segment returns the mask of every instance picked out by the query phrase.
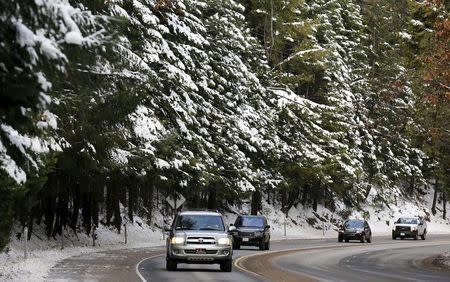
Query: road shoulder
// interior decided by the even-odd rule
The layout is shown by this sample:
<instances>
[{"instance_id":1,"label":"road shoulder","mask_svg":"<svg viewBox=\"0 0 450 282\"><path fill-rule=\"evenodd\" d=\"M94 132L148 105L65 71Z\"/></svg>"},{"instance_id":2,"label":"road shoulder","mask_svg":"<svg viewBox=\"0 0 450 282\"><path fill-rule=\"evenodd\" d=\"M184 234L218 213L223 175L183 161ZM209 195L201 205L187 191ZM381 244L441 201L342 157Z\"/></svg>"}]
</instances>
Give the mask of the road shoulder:
<instances>
[{"instance_id":1,"label":"road shoulder","mask_svg":"<svg viewBox=\"0 0 450 282\"><path fill-rule=\"evenodd\" d=\"M60 262L51 269L48 276L44 279L47 281L98 281L140 281L139 275L136 271L136 266L139 262L147 257L154 256L163 253L162 247L152 247L150 248L141 248L107 251L85 254L65 259Z\"/></svg>"},{"instance_id":2,"label":"road shoulder","mask_svg":"<svg viewBox=\"0 0 450 282\"><path fill-rule=\"evenodd\" d=\"M437 271L446 271L450 272L450 252L445 252L445 253L438 255L429 257L425 259L421 262L421 266L426 269Z\"/></svg>"}]
</instances>

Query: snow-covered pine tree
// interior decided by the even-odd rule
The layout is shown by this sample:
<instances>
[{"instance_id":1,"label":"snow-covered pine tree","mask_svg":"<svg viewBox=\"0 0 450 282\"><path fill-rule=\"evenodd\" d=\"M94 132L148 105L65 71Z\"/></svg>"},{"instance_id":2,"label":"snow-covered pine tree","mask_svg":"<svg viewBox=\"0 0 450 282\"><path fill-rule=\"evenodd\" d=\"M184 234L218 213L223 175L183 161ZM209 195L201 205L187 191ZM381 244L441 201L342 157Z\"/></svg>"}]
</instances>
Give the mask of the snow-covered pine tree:
<instances>
[{"instance_id":1,"label":"snow-covered pine tree","mask_svg":"<svg viewBox=\"0 0 450 282\"><path fill-rule=\"evenodd\" d=\"M16 201L15 216L24 222L34 222L28 217L36 195L44 183L46 176L55 163L54 152L60 152L68 144L54 133L58 128L58 118L50 107L61 102L55 91L62 84L69 73L68 67L71 63L75 67L77 57L68 55L71 49L73 53L80 49L91 50L102 43L105 19L93 15L88 11L84 11L81 5L77 8L62 0L49 1L45 0L27 1L5 1L0 4L0 32L2 40L0 46L1 112L0 149L1 177L2 187L9 195L5 198ZM11 215L11 202L3 202L4 210L9 211L7 218ZM84 83L71 78L70 83ZM1 230L9 234L10 226ZM20 196L16 193L20 188Z\"/></svg>"}]
</instances>

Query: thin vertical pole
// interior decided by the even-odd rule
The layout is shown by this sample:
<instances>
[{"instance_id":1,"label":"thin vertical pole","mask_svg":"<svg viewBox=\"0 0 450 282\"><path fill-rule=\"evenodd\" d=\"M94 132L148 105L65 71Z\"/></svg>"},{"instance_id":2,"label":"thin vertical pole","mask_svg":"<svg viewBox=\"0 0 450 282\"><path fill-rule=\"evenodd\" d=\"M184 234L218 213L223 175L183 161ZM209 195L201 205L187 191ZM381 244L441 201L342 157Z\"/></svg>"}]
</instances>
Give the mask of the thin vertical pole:
<instances>
[{"instance_id":1,"label":"thin vertical pole","mask_svg":"<svg viewBox=\"0 0 450 282\"><path fill-rule=\"evenodd\" d=\"M96 240L95 225L94 226L92 230L93 245L95 248L96 244L95 242Z\"/></svg>"},{"instance_id":2,"label":"thin vertical pole","mask_svg":"<svg viewBox=\"0 0 450 282\"><path fill-rule=\"evenodd\" d=\"M28 242L27 244L28 238L28 228L26 225L24 228L24 237L25 243L24 258L26 260L28 256Z\"/></svg>"},{"instance_id":3,"label":"thin vertical pole","mask_svg":"<svg viewBox=\"0 0 450 282\"><path fill-rule=\"evenodd\" d=\"M125 240L125 244L127 244L127 225L125 222L124 226Z\"/></svg>"},{"instance_id":4,"label":"thin vertical pole","mask_svg":"<svg viewBox=\"0 0 450 282\"><path fill-rule=\"evenodd\" d=\"M64 249L64 229L62 226L61 239L61 249Z\"/></svg>"}]
</instances>

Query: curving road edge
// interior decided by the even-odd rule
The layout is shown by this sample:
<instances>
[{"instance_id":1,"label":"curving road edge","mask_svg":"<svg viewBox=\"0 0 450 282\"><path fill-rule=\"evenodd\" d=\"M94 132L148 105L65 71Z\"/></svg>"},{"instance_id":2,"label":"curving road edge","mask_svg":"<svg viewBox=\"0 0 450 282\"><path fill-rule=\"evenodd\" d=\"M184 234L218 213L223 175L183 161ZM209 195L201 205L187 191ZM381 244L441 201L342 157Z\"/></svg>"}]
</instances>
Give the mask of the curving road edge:
<instances>
[{"instance_id":1,"label":"curving road edge","mask_svg":"<svg viewBox=\"0 0 450 282\"><path fill-rule=\"evenodd\" d=\"M288 282L301 281L307 282L316 280L310 277L278 267L271 262L276 258L295 253L305 251L331 249L341 245L331 245L333 246L304 248L298 248L276 251L272 251L244 256L237 259L234 264L237 268L247 273L257 277L268 279L275 281L284 281ZM251 259L258 256L258 260Z\"/></svg>"},{"instance_id":2,"label":"curving road edge","mask_svg":"<svg viewBox=\"0 0 450 282\"><path fill-rule=\"evenodd\" d=\"M284 250L252 254L238 258L235 262L235 266L239 269L253 276L261 279L265 279L273 281L285 281L289 282L298 281L317 281L316 276L308 276L308 274L303 273L290 270L279 265L273 261L284 256L292 255L297 253L313 251L322 251L332 249L357 248L366 246L368 245L348 245L344 246L341 244L335 244L326 246L301 248L296 248ZM422 269L432 271L443 271L445 269L434 266L430 263L431 257L417 261L413 263ZM376 244L378 245L392 244L389 242L384 242L381 243Z\"/></svg>"},{"instance_id":3,"label":"curving road edge","mask_svg":"<svg viewBox=\"0 0 450 282\"><path fill-rule=\"evenodd\" d=\"M161 256L165 255L163 254L165 253L161 253L148 257L146 257L141 260L137 263L135 267L135 271L138 276L142 282L147 282L147 281L140 272L139 269L140 264L149 259L152 259Z\"/></svg>"}]
</instances>

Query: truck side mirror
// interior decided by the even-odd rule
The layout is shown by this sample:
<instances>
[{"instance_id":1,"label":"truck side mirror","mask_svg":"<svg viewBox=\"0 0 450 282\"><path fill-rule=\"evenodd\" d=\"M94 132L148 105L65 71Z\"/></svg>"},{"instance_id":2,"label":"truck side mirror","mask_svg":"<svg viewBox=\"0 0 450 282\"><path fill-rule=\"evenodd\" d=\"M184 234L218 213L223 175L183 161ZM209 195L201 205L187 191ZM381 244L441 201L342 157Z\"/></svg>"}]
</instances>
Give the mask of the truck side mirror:
<instances>
[{"instance_id":1,"label":"truck side mirror","mask_svg":"<svg viewBox=\"0 0 450 282\"><path fill-rule=\"evenodd\" d=\"M270 225L266 225L265 228L266 229L270 229Z\"/></svg>"}]
</instances>

